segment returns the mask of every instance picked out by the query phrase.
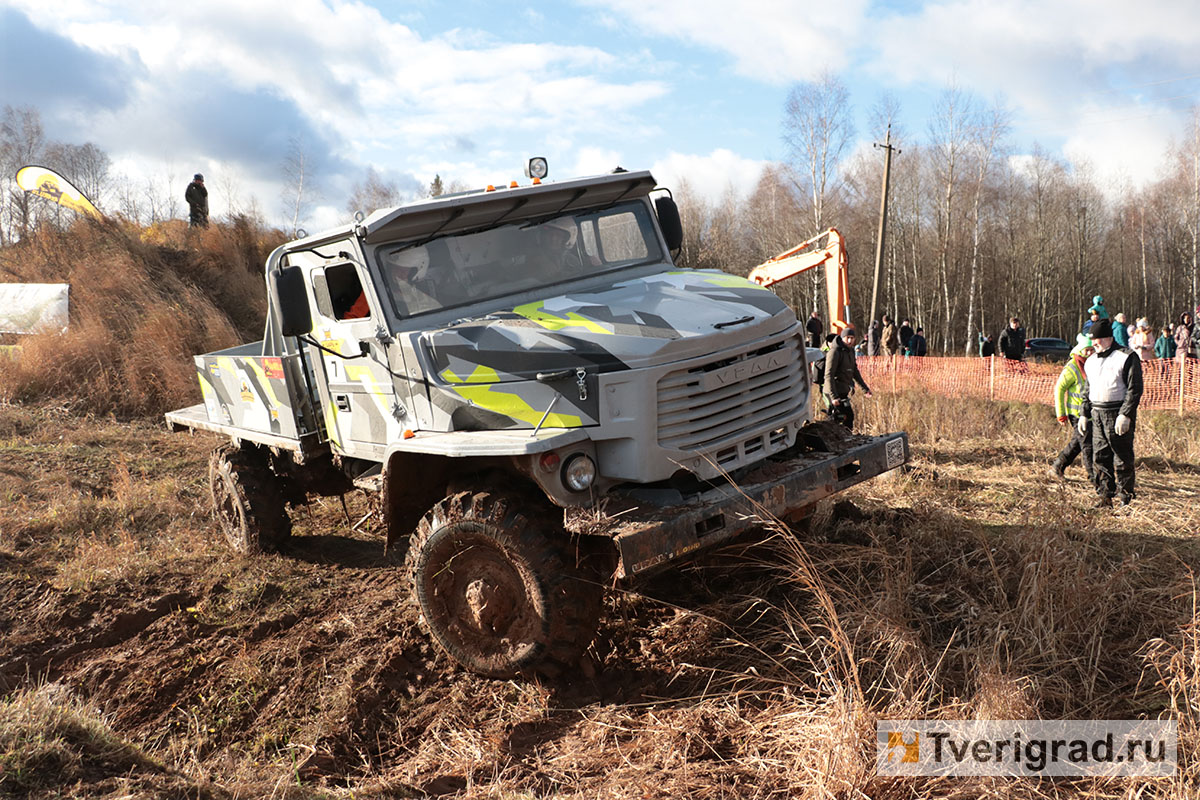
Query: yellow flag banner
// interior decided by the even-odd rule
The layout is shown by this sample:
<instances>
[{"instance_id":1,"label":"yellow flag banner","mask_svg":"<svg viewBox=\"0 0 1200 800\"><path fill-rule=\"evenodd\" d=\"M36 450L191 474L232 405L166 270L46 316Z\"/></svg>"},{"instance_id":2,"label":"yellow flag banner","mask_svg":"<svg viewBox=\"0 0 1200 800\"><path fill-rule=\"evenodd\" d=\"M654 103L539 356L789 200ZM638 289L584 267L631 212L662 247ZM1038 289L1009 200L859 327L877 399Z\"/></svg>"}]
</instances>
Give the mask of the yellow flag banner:
<instances>
[{"instance_id":1,"label":"yellow flag banner","mask_svg":"<svg viewBox=\"0 0 1200 800\"><path fill-rule=\"evenodd\" d=\"M100 219L100 213L87 197L64 178L53 171L41 166L32 165L21 168L16 174L16 182L23 190L44 198L82 214L87 214Z\"/></svg>"}]
</instances>

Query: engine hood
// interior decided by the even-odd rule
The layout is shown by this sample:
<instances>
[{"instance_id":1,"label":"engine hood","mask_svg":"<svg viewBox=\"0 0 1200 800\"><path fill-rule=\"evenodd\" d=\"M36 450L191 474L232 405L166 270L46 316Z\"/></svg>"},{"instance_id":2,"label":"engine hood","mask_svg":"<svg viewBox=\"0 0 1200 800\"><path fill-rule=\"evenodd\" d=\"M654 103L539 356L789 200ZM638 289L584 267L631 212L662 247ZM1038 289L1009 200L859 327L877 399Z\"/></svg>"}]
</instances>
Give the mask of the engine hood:
<instances>
[{"instance_id":1,"label":"engine hood","mask_svg":"<svg viewBox=\"0 0 1200 800\"><path fill-rule=\"evenodd\" d=\"M772 292L742 278L715 270L695 271L671 271L621 282L596 291L569 293L490 314L422 334L421 341L437 376L447 383L500 383L533 379L537 374L586 368L589 373L617 371L673 362L725 349L775 334L795 324L794 312Z\"/></svg>"}]
</instances>

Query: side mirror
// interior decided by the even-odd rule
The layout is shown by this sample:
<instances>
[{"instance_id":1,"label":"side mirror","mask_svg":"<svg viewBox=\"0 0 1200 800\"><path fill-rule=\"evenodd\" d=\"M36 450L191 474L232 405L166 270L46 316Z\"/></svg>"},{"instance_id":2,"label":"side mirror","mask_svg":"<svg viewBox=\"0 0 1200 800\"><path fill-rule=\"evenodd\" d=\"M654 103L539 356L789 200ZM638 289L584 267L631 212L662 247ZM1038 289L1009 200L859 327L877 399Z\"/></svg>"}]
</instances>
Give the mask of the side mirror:
<instances>
[{"instance_id":1,"label":"side mirror","mask_svg":"<svg viewBox=\"0 0 1200 800\"><path fill-rule=\"evenodd\" d=\"M281 333L285 338L309 334L312 329L312 318L304 283L303 271L298 267L292 266L273 271L271 275L272 290L280 315Z\"/></svg>"},{"instance_id":2,"label":"side mirror","mask_svg":"<svg viewBox=\"0 0 1200 800\"><path fill-rule=\"evenodd\" d=\"M670 196L661 196L655 199L655 210L669 251L675 251L681 248L683 241L683 232L681 218L675 201Z\"/></svg>"}]
</instances>

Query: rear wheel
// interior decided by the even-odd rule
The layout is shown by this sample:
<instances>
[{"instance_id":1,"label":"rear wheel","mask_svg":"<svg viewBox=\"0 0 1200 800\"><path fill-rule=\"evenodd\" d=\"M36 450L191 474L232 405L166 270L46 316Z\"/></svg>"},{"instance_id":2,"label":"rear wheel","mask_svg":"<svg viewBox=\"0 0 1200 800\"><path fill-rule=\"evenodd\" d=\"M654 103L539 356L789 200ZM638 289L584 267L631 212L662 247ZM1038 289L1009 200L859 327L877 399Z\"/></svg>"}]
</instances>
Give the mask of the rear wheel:
<instances>
[{"instance_id":1,"label":"rear wheel","mask_svg":"<svg viewBox=\"0 0 1200 800\"><path fill-rule=\"evenodd\" d=\"M284 487L272 471L266 456L259 451L225 445L214 451L210 460L210 484L214 513L228 546L237 553L254 554L276 551L291 535L291 525L285 506Z\"/></svg>"},{"instance_id":2,"label":"rear wheel","mask_svg":"<svg viewBox=\"0 0 1200 800\"><path fill-rule=\"evenodd\" d=\"M537 508L536 500L513 493L498 494L462 492L442 500L424 516L411 540L406 561L413 595L432 638L459 664L484 676L504 678L533 671L553 675L576 666L595 634L601 609L602 587L575 566L574 548L562 527Z\"/></svg>"}]
</instances>

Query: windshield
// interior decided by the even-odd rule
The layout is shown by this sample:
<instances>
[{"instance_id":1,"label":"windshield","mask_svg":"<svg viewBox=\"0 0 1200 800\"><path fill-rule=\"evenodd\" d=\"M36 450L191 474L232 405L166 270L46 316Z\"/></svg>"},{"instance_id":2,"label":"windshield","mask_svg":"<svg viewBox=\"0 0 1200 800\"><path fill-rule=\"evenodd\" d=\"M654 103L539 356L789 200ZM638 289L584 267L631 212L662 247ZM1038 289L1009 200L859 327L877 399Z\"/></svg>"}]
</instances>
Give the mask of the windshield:
<instances>
[{"instance_id":1,"label":"windshield","mask_svg":"<svg viewBox=\"0 0 1200 800\"><path fill-rule=\"evenodd\" d=\"M379 248L377 259L396 315L407 317L504 296L640 264L662 260L658 239L646 205L633 202L606 209L539 220L523 220L478 232L438 238L423 244L403 243Z\"/></svg>"}]
</instances>

